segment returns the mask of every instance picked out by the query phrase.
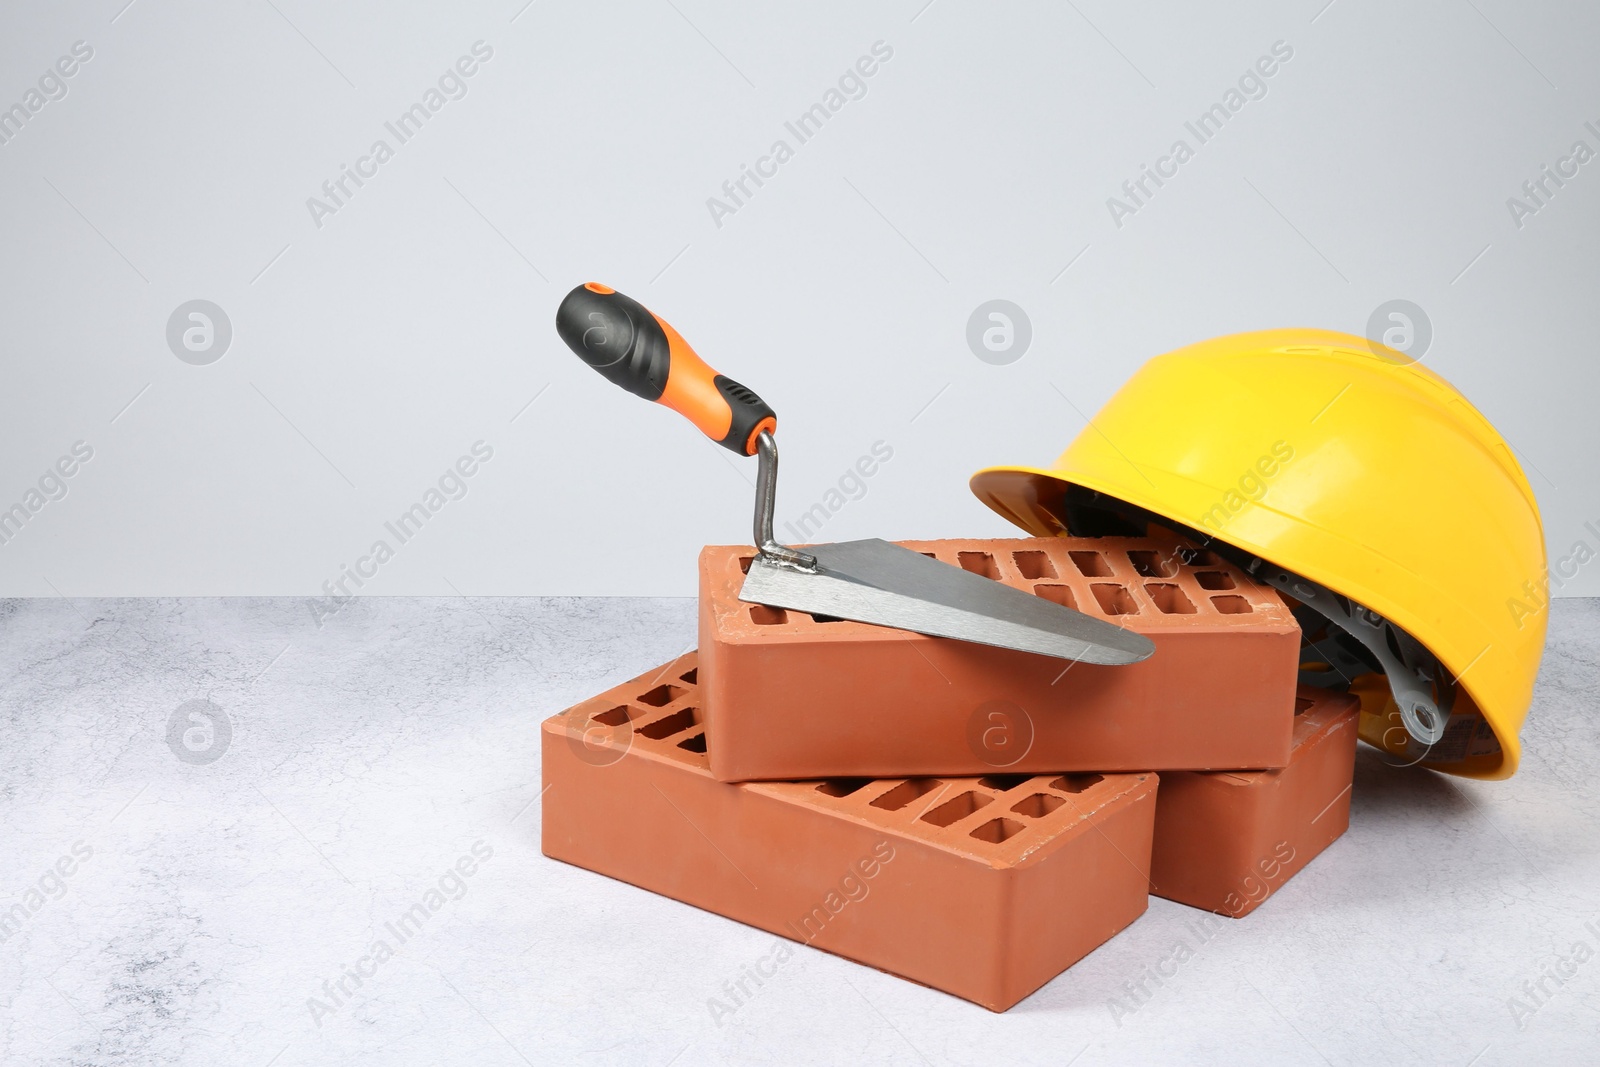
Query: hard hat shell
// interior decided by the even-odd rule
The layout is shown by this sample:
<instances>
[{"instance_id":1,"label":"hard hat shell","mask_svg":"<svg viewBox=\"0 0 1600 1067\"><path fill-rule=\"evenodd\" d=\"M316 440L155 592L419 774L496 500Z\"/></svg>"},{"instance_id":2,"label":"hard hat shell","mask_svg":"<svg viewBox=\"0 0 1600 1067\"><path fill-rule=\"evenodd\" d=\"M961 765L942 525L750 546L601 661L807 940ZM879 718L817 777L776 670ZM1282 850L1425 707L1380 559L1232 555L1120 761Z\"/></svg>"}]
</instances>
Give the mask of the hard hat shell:
<instances>
[{"instance_id":1,"label":"hard hat shell","mask_svg":"<svg viewBox=\"0 0 1600 1067\"><path fill-rule=\"evenodd\" d=\"M1316 329L1281 329L1219 337L1151 359L1117 391L1050 468L991 467L974 474L970 488L993 510L1035 535L1065 534L1069 496L1087 489L1202 533L1311 580L1383 616L1421 642L1459 682L1453 714L1482 716L1489 726L1453 731L1423 762L1468 777L1499 779L1514 773L1546 630L1546 563L1542 527L1533 491L1502 436L1451 384L1403 355L1355 336ZM1395 716L1373 707L1363 718L1366 739L1395 751Z\"/></svg>"}]
</instances>

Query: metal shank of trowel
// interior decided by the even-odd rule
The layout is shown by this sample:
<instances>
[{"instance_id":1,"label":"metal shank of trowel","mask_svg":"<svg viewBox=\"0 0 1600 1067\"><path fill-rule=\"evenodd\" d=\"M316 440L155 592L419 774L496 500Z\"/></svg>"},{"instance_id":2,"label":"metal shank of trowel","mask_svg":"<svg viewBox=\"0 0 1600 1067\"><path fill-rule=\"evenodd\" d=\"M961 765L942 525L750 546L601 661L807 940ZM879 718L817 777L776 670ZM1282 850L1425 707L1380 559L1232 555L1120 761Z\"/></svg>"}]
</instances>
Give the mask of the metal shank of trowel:
<instances>
[{"instance_id":1,"label":"metal shank of trowel","mask_svg":"<svg viewBox=\"0 0 1600 1067\"><path fill-rule=\"evenodd\" d=\"M754 517L754 539L760 555L770 563L810 571L816 570L817 561L814 556L781 544L775 538L773 530L778 459L778 450L771 432L762 431L757 438L758 469Z\"/></svg>"}]
</instances>

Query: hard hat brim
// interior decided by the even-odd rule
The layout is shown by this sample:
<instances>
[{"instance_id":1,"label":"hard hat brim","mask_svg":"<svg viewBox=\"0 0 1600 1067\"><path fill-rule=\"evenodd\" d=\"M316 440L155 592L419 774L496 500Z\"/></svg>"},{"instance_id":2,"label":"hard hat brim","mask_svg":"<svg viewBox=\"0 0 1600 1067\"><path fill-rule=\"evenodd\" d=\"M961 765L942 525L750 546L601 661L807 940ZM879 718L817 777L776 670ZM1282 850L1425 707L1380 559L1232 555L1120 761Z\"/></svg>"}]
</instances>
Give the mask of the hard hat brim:
<instances>
[{"instance_id":1,"label":"hard hat brim","mask_svg":"<svg viewBox=\"0 0 1600 1067\"><path fill-rule=\"evenodd\" d=\"M1084 473L1023 466L996 466L977 471L968 482L974 494L999 515L1035 536L1064 536L1067 531L1067 495L1072 487L1094 491L1213 537L1327 587L1376 612L1411 634L1436 633L1441 629L1407 605L1427 605L1438 611L1460 610L1450 590L1438 589L1367 547L1308 524L1230 488L1210 485L1127 459L1125 478L1115 482ZM1489 717L1500 751L1432 765L1456 775L1487 780L1510 778L1521 759L1518 735ZM1474 707L1483 707L1485 698L1471 672L1496 668L1493 643L1481 648L1443 647L1427 642L1430 650L1455 677ZM1381 586L1351 577L1363 574L1382 575Z\"/></svg>"}]
</instances>

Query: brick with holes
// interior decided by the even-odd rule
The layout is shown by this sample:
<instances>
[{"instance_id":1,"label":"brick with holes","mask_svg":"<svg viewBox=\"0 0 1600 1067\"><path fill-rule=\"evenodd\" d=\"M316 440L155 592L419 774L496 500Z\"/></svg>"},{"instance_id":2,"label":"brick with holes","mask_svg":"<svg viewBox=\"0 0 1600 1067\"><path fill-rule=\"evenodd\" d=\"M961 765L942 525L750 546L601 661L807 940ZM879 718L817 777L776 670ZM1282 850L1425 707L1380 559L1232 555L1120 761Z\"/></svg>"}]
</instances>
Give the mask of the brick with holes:
<instances>
[{"instance_id":1,"label":"brick with holes","mask_svg":"<svg viewBox=\"0 0 1600 1067\"><path fill-rule=\"evenodd\" d=\"M543 769L542 847L545 854L1002 1011L1015 1004L1136 919L1147 908L1148 863L1158 781L1154 774L1002 775L969 778L723 783L710 775L698 708L697 657L693 653L545 721L541 732Z\"/></svg>"},{"instance_id":2,"label":"brick with holes","mask_svg":"<svg viewBox=\"0 0 1600 1067\"><path fill-rule=\"evenodd\" d=\"M1354 696L1303 686L1297 697L1293 749L1288 767L1268 772L1162 773L1152 860L1151 893L1200 908L1239 918L1252 911L1348 829L1359 706Z\"/></svg>"},{"instance_id":3,"label":"brick with holes","mask_svg":"<svg viewBox=\"0 0 1600 1067\"><path fill-rule=\"evenodd\" d=\"M1300 631L1278 593L1214 556L1171 540L1109 537L902 542L912 549L1147 635L1157 647L1152 658L1128 666L1098 666L846 621L821 621L808 614L741 602L738 596L752 548L709 546L701 553L699 630L703 699L712 773L726 781L859 775L876 777L982 773L996 768L1020 771L1147 771L1284 767L1289 758Z\"/></svg>"}]
</instances>

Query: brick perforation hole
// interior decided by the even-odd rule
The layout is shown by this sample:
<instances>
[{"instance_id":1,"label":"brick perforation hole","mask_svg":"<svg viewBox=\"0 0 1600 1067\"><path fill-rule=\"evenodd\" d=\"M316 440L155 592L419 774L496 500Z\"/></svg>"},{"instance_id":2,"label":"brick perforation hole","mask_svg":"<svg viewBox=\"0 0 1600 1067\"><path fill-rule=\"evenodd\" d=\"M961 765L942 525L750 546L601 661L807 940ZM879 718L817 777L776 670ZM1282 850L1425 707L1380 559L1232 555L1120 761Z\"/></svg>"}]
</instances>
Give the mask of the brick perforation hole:
<instances>
[{"instance_id":1,"label":"brick perforation hole","mask_svg":"<svg viewBox=\"0 0 1600 1067\"><path fill-rule=\"evenodd\" d=\"M985 822L971 831L969 837L992 844L1000 844L1014 837L1027 828L1024 823L1002 817Z\"/></svg>"},{"instance_id":2,"label":"brick perforation hole","mask_svg":"<svg viewBox=\"0 0 1600 1067\"><path fill-rule=\"evenodd\" d=\"M1010 810L1029 818L1043 818L1065 805L1066 801L1061 797L1043 792L1033 794L1014 804Z\"/></svg>"},{"instance_id":3,"label":"brick perforation hole","mask_svg":"<svg viewBox=\"0 0 1600 1067\"><path fill-rule=\"evenodd\" d=\"M1148 578L1169 578L1177 575L1179 568L1178 560L1174 556L1155 550L1140 550L1134 549L1127 552L1131 564L1138 575Z\"/></svg>"},{"instance_id":4,"label":"brick perforation hole","mask_svg":"<svg viewBox=\"0 0 1600 1067\"><path fill-rule=\"evenodd\" d=\"M666 706L687 692L684 688L670 684L661 684L650 689L636 697L637 701L642 704L657 708Z\"/></svg>"},{"instance_id":5,"label":"brick perforation hole","mask_svg":"<svg viewBox=\"0 0 1600 1067\"><path fill-rule=\"evenodd\" d=\"M1158 610L1165 614L1195 614L1198 610L1194 602L1186 595L1178 584L1150 582L1145 584L1145 590Z\"/></svg>"},{"instance_id":6,"label":"brick perforation hole","mask_svg":"<svg viewBox=\"0 0 1600 1067\"><path fill-rule=\"evenodd\" d=\"M907 806L916 800L940 788L944 783L938 778L918 778L907 780L882 793L870 802L871 806L887 811L897 811Z\"/></svg>"},{"instance_id":7,"label":"brick perforation hole","mask_svg":"<svg viewBox=\"0 0 1600 1067\"><path fill-rule=\"evenodd\" d=\"M1012 559L1020 575L1026 580L1053 579L1059 576L1047 553L1041 550L1025 550L1012 552Z\"/></svg>"},{"instance_id":8,"label":"brick perforation hole","mask_svg":"<svg viewBox=\"0 0 1600 1067\"><path fill-rule=\"evenodd\" d=\"M592 715L590 720L612 727L618 727L643 714L642 712L637 712L625 705L619 705Z\"/></svg>"},{"instance_id":9,"label":"brick perforation hole","mask_svg":"<svg viewBox=\"0 0 1600 1067\"><path fill-rule=\"evenodd\" d=\"M1114 616L1118 615L1139 614L1139 608L1130 591L1123 585L1112 583L1095 583L1090 587L1095 599L1105 614Z\"/></svg>"},{"instance_id":10,"label":"brick perforation hole","mask_svg":"<svg viewBox=\"0 0 1600 1067\"><path fill-rule=\"evenodd\" d=\"M969 790L943 803L921 816L922 820L936 826L947 827L974 813L991 802L992 797L977 791Z\"/></svg>"},{"instance_id":11,"label":"brick perforation hole","mask_svg":"<svg viewBox=\"0 0 1600 1067\"><path fill-rule=\"evenodd\" d=\"M643 736L653 740L660 740L681 732L699 723L697 708L686 707L638 728L636 732Z\"/></svg>"},{"instance_id":12,"label":"brick perforation hole","mask_svg":"<svg viewBox=\"0 0 1600 1067\"><path fill-rule=\"evenodd\" d=\"M1113 572L1109 563L1103 554L1098 551L1090 550L1070 550L1069 557L1076 568L1085 577L1111 577Z\"/></svg>"},{"instance_id":13,"label":"brick perforation hole","mask_svg":"<svg viewBox=\"0 0 1600 1067\"><path fill-rule=\"evenodd\" d=\"M826 780L816 786L816 791L830 797L839 798L850 796L871 783L872 779L859 777Z\"/></svg>"},{"instance_id":14,"label":"brick perforation hole","mask_svg":"<svg viewBox=\"0 0 1600 1067\"><path fill-rule=\"evenodd\" d=\"M1104 781L1103 776L1093 773L1070 773L1057 778L1049 783L1049 788L1071 794L1079 794Z\"/></svg>"}]
</instances>

